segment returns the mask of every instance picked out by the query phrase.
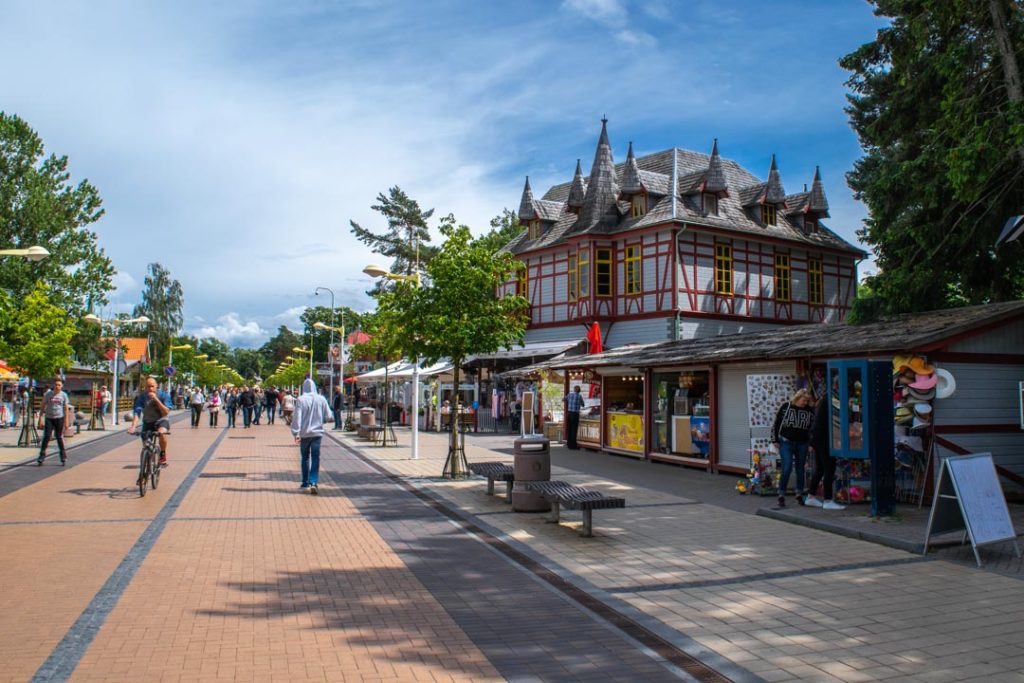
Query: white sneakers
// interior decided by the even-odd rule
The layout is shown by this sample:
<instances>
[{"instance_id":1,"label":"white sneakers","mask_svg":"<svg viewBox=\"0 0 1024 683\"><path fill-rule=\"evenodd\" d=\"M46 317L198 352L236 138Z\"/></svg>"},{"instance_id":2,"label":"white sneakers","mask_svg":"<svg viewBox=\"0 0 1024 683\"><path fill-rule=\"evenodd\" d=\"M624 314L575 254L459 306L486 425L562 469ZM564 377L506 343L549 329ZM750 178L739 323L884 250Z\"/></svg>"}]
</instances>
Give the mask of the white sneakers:
<instances>
[{"instance_id":1,"label":"white sneakers","mask_svg":"<svg viewBox=\"0 0 1024 683\"><path fill-rule=\"evenodd\" d=\"M822 508L826 510L843 510L846 506L837 503L832 500L823 501L820 499L810 495L807 495L804 501L804 505L812 507Z\"/></svg>"},{"instance_id":2,"label":"white sneakers","mask_svg":"<svg viewBox=\"0 0 1024 683\"><path fill-rule=\"evenodd\" d=\"M820 508L823 507L823 502L819 499L814 496L807 495L804 501L804 505L812 507L816 507Z\"/></svg>"},{"instance_id":3,"label":"white sneakers","mask_svg":"<svg viewBox=\"0 0 1024 683\"><path fill-rule=\"evenodd\" d=\"M837 503L832 500L827 500L822 505L823 509L828 510L844 510L846 506Z\"/></svg>"}]
</instances>

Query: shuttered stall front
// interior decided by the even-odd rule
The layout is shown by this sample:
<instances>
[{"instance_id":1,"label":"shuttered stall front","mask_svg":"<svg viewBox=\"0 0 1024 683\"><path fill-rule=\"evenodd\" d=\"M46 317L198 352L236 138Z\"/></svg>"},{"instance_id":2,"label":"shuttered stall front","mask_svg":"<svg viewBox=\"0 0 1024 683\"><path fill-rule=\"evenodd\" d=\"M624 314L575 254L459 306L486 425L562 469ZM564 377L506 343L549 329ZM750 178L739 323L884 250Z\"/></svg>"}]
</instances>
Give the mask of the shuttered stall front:
<instances>
[{"instance_id":1,"label":"shuttered stall front","mask_svg":"<svg viewBox=\"0 0 1024 683\"><path fill-rule=\"evenodd\" d=\"M713 421L717 426L717 468L745 471L750 467L749 452L752 438L765 439L769 437L770 425L751 428L748 404L748 375L761 375L791 377L796 373L796 362L725 365L718 366L717 410ZM763 410L769 410L774 417L775 406L761 406Z\"/></svg>"}]
</instances>

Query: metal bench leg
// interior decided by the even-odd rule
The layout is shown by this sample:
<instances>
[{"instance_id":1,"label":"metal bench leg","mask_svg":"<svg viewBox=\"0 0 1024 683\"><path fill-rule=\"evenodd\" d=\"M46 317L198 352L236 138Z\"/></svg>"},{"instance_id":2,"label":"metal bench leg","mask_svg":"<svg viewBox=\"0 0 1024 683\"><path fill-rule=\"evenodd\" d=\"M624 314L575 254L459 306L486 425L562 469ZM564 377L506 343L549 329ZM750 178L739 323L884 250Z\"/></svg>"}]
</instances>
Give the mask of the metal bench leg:
<instances>
[{"instance_id":1,"label":"metal bench leg","mask_svg":"<svg viewBox=\"0 0 1024 683\"><path fill-rule=\"evenodd\" d=\"M511 504L512 500L511 499L513 488L514 482L510 480L506 482L506 491L505 500L506 504Z\"/></svg>"},{"instance_id":2,"label":"metal bench leg","mask_svg":"<svg viewBox=\"0 0 1024 683\"><path fill-rule=\"evenodd\" d=\"M582 536L589 538L593 536L592 529L592 509L585 509L582 511L583 525L581 532Z\"/></svg>"},{"instance_id":3,"label":"metal bench leg","mask_svg":"<svg viewBox=\"0 0 1024 683\"><path fill-rule=\"evenodd\" d=\"M560 503L556 500L551 502L551 514L547 522L556 524L560 523Z\"/></svg>"},{"instance_id":4,"label":"metal bench leg","mask_svg":"<svg viewBox=\"0 0 1024 683\"><path fill-rule=\"evenodd\" d=\"M487 494L491 496L495 495L494 494L494 477L488 477L487 482Z\"/></svg>"}]
</instances>

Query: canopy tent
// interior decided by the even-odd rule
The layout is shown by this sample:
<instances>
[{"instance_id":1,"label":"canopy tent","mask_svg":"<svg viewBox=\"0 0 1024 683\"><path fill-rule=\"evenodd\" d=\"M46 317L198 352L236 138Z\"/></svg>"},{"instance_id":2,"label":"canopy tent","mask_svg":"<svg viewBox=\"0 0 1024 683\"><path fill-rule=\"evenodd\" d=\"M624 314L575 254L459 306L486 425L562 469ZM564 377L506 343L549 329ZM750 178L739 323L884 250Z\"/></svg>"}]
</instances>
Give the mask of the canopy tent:
<instances>
[{"instance_id":1,"label":"canopy tent","mask_svg":"<svg viewBox=\"0 0 1024 683\"><path fill-rule=\"evenodd\" d=\"M454 365L447 360L442 360L434 364L426 367L420 366L419 373L420 378L441 374L453 370ZM392 375L397 379L412 378L414 365L410 363L407 367L397 371Z\"/></svg>"},{"instance_id":2,"label":"canopy tent","mask_svg":"<svg viewBox=\"0 0 1024 683\"><path fill-rule=\"evenodd\" d=\"M356 376L355 379L358 382L369 382L384 381L386 371L389 380L393 373L399 370L409 366L408 361L400 360L383 367Z\"/></svg>"}]
</instances>

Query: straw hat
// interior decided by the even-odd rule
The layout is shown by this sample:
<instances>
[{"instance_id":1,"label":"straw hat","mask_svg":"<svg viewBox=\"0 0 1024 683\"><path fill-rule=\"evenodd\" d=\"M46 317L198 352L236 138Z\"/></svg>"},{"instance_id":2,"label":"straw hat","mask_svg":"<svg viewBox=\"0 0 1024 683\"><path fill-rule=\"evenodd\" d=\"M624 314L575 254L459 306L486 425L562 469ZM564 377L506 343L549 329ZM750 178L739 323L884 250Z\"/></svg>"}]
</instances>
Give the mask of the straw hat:
<instances>
[{"instance_id":1,"label":"straw hat","mask_svg":"<svg viewBox=\"0 0 1024 683\"><path fill-rule=\"evenodd\" d=\"M916 374L916 381L909 385L912 389L923 390L929 390L934 388L938 380L935 374Z\"/></svg>"},{"instance_id":2,"label":"straw hat","mask_svg":"<svg viewBox=\"0 0 1024 683\"><path fill-rule=\"evenodd\" d=\"M956 389L956 383L952 374L945 369L939 368L936 372L937 382L935 392L936 397L942 399L952 396Z\"/></svg>"},{"instance_id":3,"label":"straw hat","mask_svg":"<svg viewBox=\"0 0 1024 683\"><path fill-rule=\"evenodd\" d=\"M919 356L914 356L910 361L909 366L917 375L932 375L935 371L935 367L927 363L923 357Z\"/></svg>"}]
</instances>

